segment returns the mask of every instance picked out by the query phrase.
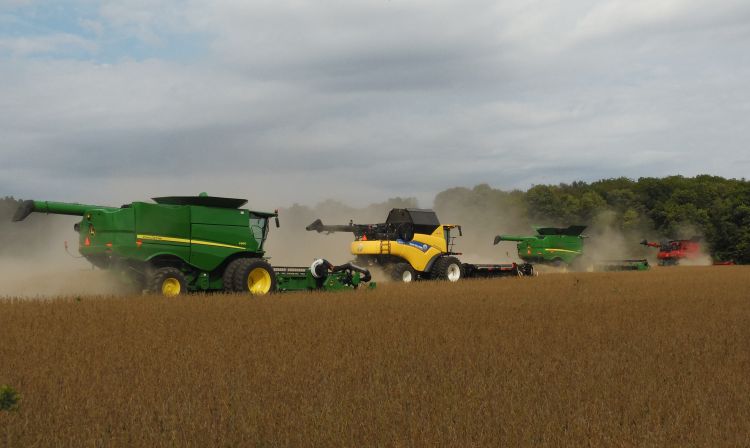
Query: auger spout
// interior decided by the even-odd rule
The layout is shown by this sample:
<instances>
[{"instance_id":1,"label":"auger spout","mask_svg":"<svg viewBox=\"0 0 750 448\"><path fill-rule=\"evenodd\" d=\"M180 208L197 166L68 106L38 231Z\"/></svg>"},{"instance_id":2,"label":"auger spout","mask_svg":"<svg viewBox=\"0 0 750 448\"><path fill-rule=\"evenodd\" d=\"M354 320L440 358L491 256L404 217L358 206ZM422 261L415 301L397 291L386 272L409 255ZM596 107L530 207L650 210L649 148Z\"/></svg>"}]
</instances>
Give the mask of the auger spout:
<instances>
[{"instance_id":1,"label":"auger spout","mask_svg":"<svg viewBox=\"0 0 750 448\"><path fill-rule=\"evenodd\" d=\"M494 244L496 245L502 241L508 241L521 242L538 239L538 237L534 236L528 236L506 235L497 235L494 240Z\"/></svg>"},{"instance_id":2,"label":"auger spout","mask_svg":"<svg viewBox=\"0 0 750 448\"><path fill-rule=\"evenodd\" d=\"M116 210L120 208L114 207L100 206L75 203L70 203L45 201L26 200L20 203L12 219L13 222L21 221L27 218L32 212L54 214L77 216L83 216L87 210L95 209Z\"/></svg>"}]
</instances>

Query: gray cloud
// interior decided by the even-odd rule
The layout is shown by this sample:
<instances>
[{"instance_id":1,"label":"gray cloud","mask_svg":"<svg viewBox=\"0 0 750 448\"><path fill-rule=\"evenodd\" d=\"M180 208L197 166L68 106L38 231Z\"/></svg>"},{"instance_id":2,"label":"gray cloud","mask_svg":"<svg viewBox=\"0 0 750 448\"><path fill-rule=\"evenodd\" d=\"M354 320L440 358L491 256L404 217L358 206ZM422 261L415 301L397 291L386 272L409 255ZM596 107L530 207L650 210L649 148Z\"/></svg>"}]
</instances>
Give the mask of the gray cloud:
<instances>
[{"instance_id":1,"label":"gray cloud","mask_svg":"<svg viewBox=\"0 0 750 448\"><path fill-rule=\"evenodd\" d=\"M95 36L80 37L92 50L89 58L71 59L56 51L48 36L44 59L17 51L0 54L0 185L8 195L116 203L155 195L199 192L256 197L255 202L268 207L335 197L350 202L372 202L395 196L417 196L427 207L436 192L452 186L485 183L504 188L524 188L533 184L609 177L707 173L736 177L746 177L748 129L745 124L750 108L748 48L750 5L739 1L628 1L520 2L326 1L311 3L227 2L105 2L91 17L78 21ZM161 50L157 56L140 57L125 50L115 56L107 53L107 39L122 35ZM196 51L190 57L169 57L175 36L184 37Z\"/></svg>"}]
</instances>

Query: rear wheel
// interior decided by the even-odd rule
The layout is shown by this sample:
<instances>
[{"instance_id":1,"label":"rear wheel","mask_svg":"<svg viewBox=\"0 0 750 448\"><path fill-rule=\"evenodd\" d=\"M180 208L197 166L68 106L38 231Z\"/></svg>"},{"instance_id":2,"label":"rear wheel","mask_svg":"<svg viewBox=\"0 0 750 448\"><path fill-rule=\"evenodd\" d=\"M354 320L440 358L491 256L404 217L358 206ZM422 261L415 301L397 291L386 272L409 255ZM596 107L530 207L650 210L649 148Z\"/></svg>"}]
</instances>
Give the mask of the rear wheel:
<instances>
[{"instance_id":1,"label":"rear wheel","mask_svg":"<svg viewBox=\"0 0 750 448\"><path fill-rule=\"evenodd\" d=\"M433 274L434 278L455 282L459 280L463 275L463 270L461 262L457 258L449 256L440 258L436 261L433 267Z\"/></svg>"},{"instance_id":2,"label":"rear wheel","mask_svg":"<svg viewBox=\"0 0 750 448\"><path fill-rule=\"evenodd\" d=\"M276 276L270 264L261 259L243 259L238 265L234 273L233 283L235 292L248 292L253 295L262 295L276 291Z\"/></svg>"},{"instance_id":3,"label":"rear wheel","mask_svg":"<svg viewBox=\"0 0 750 448\"><path fill-rule=\"evenodd\" d=\"M179 269L171 267L163 267L155 270L152 275L149 284L149 292L167 297L175 297L187 293L187 286L185 276Z\"/></svg>"},{"instance_id":4,"label":"rear wheel","mask_svg":"<svg viewBox=\"0 0 750 448\"><path fill-rule=\"evenodd\" d=\"M405 283L410 283L416 280L417 275L415 271L410 264L406 263L398 263L393 266L391 273L391 278L395 281L399 281Z\"/></svg>"},{"instance_id":5,"label":"rear wheel","mask_svg":"<svg viewBox=\"0 0 750 448\"><path fill-rule=\"evenodd\" d=\"M227 265L222 276L223 288L225 292L231 292L235 291L234 286L234 275L241 263L247 259L241 258L232 261Z\"/></svg>"}]
</instances>

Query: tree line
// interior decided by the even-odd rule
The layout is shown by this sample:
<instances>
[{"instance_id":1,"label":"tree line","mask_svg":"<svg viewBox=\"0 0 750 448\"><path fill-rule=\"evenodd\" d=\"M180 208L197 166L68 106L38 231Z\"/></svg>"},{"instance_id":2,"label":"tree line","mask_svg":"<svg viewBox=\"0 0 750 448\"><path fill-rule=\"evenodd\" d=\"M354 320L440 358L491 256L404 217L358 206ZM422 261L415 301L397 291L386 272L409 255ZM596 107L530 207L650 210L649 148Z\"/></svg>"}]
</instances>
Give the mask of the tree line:
<instances>
[{"instance_id":1,"label":"tree line","mask_svg":"<svg viewBox=\"0 0 750 448\"><path fill-rule=\"evenodd\" d=\"M716 176L702 175L694 177L672 176L661 178L644 177L639 179L617 178L586 182L563 183L556 185L536 185L526 190L499 190L483 184L470 188L458 187L445 190L436 195L433 206L443 222L461 224L478 229L497 229L498 233L517 232L530 233L532 225L561 226L580 224L591 226L607 225L621 232L636 243L642 237L666 239L687 238L697 235L703 238L710 253L716 259L750 264L750 183L744 179L728 179ZM414 198L395 198L363 208L354 208L333 200L327 200L313 207L296 204L283 211L287 225L304 226L317 216L340 221L350 217L363 222L382 222L391 207L417 206ZM18 204L16 198L0 198L0 243L5 253L18 251L44 237L45 230L55 224L50 220L35 220L22 226L11 227L10 219ZM29 239L18 240L20 231Z\"/></svg>"},{"instance_id":2,"label":"tree line","mask_svg":"<svg viewBox=\"0 0 750 448\"><path fill-rule=\"evenodd\" d=\"M634 239L639 235L663 239L677 239L701 236L714 259L750 263L750 183L744 179L728 179L716 176L702 175L694 177L672 176L661 178L644 177L636 180L625 178L605 179L589 183L583 182L564 183L556 185L536 185L525 191L505 191L494 189L486 185L478 185L472 189L454 188L439 193L435 200L435 208L449 210L459 207L463 210L483 210L482 214L500 220L504 212L514 214L526 225L538 224L566 226L572 224L596 225L602 221Z\"/></svg>"}]
</instances>

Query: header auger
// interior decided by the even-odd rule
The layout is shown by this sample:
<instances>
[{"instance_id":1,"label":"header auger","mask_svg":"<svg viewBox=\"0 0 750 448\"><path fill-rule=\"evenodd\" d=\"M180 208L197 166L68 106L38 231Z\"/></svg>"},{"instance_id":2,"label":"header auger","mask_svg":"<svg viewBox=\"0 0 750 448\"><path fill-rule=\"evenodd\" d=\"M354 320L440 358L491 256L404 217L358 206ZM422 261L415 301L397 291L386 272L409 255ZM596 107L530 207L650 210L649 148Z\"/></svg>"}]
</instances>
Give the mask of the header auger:
<instances>
[{"instance_id":1,"label":"header auger","mask_svg":"<svg viewBox=\"0 0 750 448\"><path fill-rule=\"evenodd\" d=\"M243 292L255 295L282 290L355 288L370 278L369 272L352 264L336 267L327 262L323 263L324 269L318 266L314 276L309 268L283 268L285 273L277 274L265 257L264 245L269 229L269 219L273 218L278 227L278 212L263 212L240 208L248 202L244 199L213 197L203 193L198 196L181 196L153 198L155 203L135 202L118 207L42 201L23 201L13 217L12 221L22 221L33 212L78 216L83 217L73 228L79 235L79 253L97 267L115 271L139 290L171 296L193 291L206 291Z\"/></svg>"}]
</instances>

